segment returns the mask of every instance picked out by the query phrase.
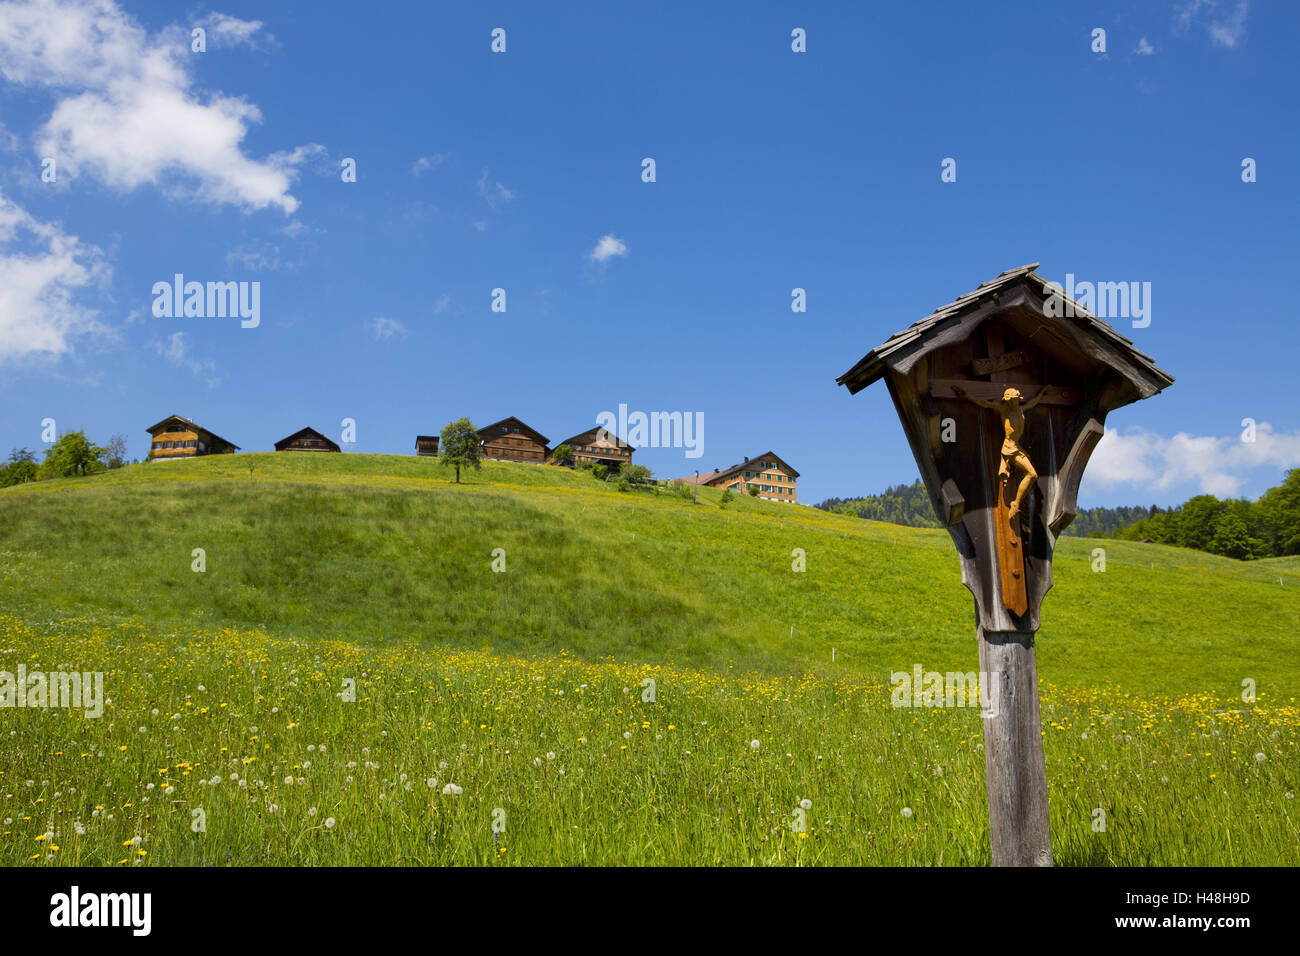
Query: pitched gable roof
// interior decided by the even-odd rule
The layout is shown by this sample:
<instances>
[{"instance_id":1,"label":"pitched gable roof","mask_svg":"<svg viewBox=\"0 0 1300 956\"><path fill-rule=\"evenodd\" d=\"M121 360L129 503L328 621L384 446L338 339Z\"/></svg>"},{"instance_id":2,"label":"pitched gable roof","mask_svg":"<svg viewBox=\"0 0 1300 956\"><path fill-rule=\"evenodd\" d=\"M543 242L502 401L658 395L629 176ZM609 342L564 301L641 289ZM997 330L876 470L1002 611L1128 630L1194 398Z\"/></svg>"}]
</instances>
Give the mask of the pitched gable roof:
<instances>
[{"instance_id":1,"label":"pitched gable roof","mask_svg":"<svg viewBox=\"0 0 1300 956\"><path fill-rule=\"evenodd\" d=\"M334 451L340 451L339 446L331 439L310 427L305 427L275 443L275 449L279 451L301 438L310 438L324 442Z\"/></svg>"},{"instance_id":2,"label":"pitched gable roof","mask_svg":"<svg viewBox=\"0 0 1300 956\"><path fill-rule=\"evenodd\" d=\"M511 416L477 430L482 441L488 441L514 431L528 435L542 445L547 445L550 440L515 416Z\"/></svg>"},{"instance_id":3,"label":"pitched gable roof","mask_svg":"<svg viewBox=\"0 0 1300 956\"><path fill-rule=\"evenodd\" d=\"M578 434L565 439L559 444L589 444L598 432L602 432L619 447L635 448L612 431L598 425Z\"/></svg>"},{"instance_id":4,"label":"pitched gable roof","mask_svg":"<svg viewBox=\"0 0 1300 956\"><path fill-rule=\"evenodd\" d=\"M1064 294L1062 289L1034 272L1040 263L1032 263L1004 272L893 335L871 351L835 381L854 394L881 378L889 368L906 375L920 357L934 348L963 339L986 317L1017 306L1037 316L1042 332L1060 348L1073 351L1110 367L1127 382L1127 391L1115 407L1155 394L1173 382L1173 377L1155 366L1153 359L1137 349L1133 342ZM1054 296L1063 315L1050 315L1045 305Z\"/></svg>"},{"instance_id":5,"label":"pitched gable roof","mask_svg":"<svg viewBox=\"0 0 1300 956\"><path fill-rule=\"evenodd\" d=\"M732 475L747 469L760 470L755 464L767 460L773 460L779 463L783 469L795 478L799 476L798 472L780 457L770 451L724 469L701 474L697 477L693 475L689 477L676 480L686 483L703 484L715 480L728 478Z\"/></svg>"}]
</instances>

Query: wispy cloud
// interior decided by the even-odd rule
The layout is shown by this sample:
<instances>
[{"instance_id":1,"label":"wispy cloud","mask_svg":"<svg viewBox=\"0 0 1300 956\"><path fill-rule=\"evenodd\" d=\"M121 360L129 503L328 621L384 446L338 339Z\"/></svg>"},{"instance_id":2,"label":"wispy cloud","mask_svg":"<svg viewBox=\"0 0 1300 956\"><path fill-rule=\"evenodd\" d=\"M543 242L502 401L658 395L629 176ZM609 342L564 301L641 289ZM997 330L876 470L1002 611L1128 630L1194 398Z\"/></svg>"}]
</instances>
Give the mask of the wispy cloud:
<instances>
[{"instance_id":1,"label":"wispy cloud","mask_svg":"<svg viewBox=\"0 0 1300 956\"><path fill-rule=\"evenodd\" d=\"M441 294L436 300L433 307L434 314L439 314L445 312L448 307L449 307L451 300L448 294Z\"/></svg>"},{"instance_id":2,"label":"wispy cloud","mask_svg":"<svg viewBox=\"0 0 1300 956\"><path fill-rule=\"evenodd\" d=\"M1180 32L1185 32L1198 23L1203 25L1215 45L1231 49L1236 47L1244 39L1246 31L1245 26L1249 11L1249 0L1186 0L1175 12L1175 28Z\"/></svg>"},{"instance_id":3,"label":"wispy cloud","mask_svg":"<svg viewBox=\"0 0 1300 956\"><path fill-rule=\"evenodd\" d=\"M245 244L227 252L225 259L228 270L237 267L252 272L274 271L294 268L300 263L285 261L281 256L280 245L262 242Z\"/></svg>"},{"instance_id":4,"label":"wispy cloud","mask_svg":"<svg viewBox=\"0 0 1300 956\"><path fill-rule=\"evenodd\" d=\"M211 360L199 360L192 357L183 331L177 331L160 341L152 342L154 351L171 365L188 370L197 376L205 377L210 388L215 388L222 381L216 374L216 363Z\"/></svg>"},{"instance_id":5,"label":"wispy cloud","mask_svg":"<svg viewBox=\"0 0 1300 956\"><path fill-rule=\"evenodd\" d=\"M1150 55L1154 54L1155 50L1154 46L1148 41L1146 37L1141 37L1134 52L1137 55Z\"/></svg>"},{"instance_id":6,"label":"wispy cloud","mask_svg":"<svg viewBox=\"0 0 1300 956\"><path fill-rule=\"evenodd\" d=\"M418 176L427 171L434 170L447 158L448 154L444 153L438 153L432 155L419 157L413 164L411 168L413 175Z\"/></svg>"},{"instance_id":7,"label":"wispy cloud","mask_svg":"<svg viewBox=\"0 0 1300 956\"><path fill-rule=\"evenodd\" d=\"M628 249L626 242L610 234L601 237L594 248L588 254L588 258L596 263L603 264L616 257L627 257Z\"/></svg>"},{"instance_id":8,"label":"wispy cloud","mask_svg":"<svg viewBox=\"0 0 1300 956\"><path fill-rule=\"evenodd\" d=\"M366 323L366 327L375 341L387 341L394 338L405 339L409 333L407 327L399 321L390 317L378 316Z\"/></svg>"},{"instance_id":9,"label":"wispy cloud","mask_svg":"<svg viewBox=\"0 0 1300 956\"><path fill-rule=\"evenodd\" d=\"M487 201L489 207L494 209L501 205L510 201L515 197L515 193L500 182L491 179L489 169L484 168L481 175L476 184L479 195Z\"/></svg>"},{"instance_id":10,"label":"wispy cloud","mask_svg":"<svg viewBox=\"0 0 1300 956\"><path fill-rule=\"evenodd\" d=\"M229 47L246 46L254 49L259 48L259 43L275 45L275 38L264 30L262 21L246 21L226 14L213 12L198 21L196 25L205 29L207 45L211 47Z\"/></svg>"},{"instance_id":11,"label":"wispy cloud","mask_svg":"<svg viewBox=\"0 0 1300 956\"><path fill-rule=\"evenodd\" d=\"M51 92L58 102L37 135L37 155L59 157L60 176L90 175L118 190L129 191L150 183L172 195L255 210L272 207L291 214L300 204L289 192L301 162L321 147L303 147L259 160L245 154L242 142L251 125L261 122L261 110L245 98L198 91L193 80L189 27L174 24L152 34L112 0L14 0L0 3L0 75L12 83ZM262 24L215 14L202 21L211 25L210 39L225 45L252 43Z\"/></svg>"},{"instance_id":12,"label":"wispy cloud","mask_svg":"<svg viewBox=\"0 0 1300 956\"><path fill-rule=\"evenodd\" d=\"M1191 435L1182 431L1169 438L1137 427L1126 432L1108 431L1097 445L1087 470L1087 481L1107 487L1121 485L1137 486L1161 492L1187 487L1222 497L1235 496L1247 481L1249 472L1265 466L1274 470L1273 483L1280 478L1279 471L1300 466L1300 432L1288 433L1275 432L1270 424L1261 421L1255 428L1255 442L1242 441L1240 434L1224 437Z\"/></svg>"},{"instance_id":13,"label":"wispy cloud","mask_svg":"<svg viewBox=\"0 0 1300 956\"><path fill-rule=\"evenodd\" d=\"M74 340L80 336L108 331L98 320L98 312L79 302L79 295L89 287L106 283L110 273L99 247L82 243L56 224L40 222L0 193L0 361L37 356L56 357L71 351Z\"/></svg>"}]
</instances>

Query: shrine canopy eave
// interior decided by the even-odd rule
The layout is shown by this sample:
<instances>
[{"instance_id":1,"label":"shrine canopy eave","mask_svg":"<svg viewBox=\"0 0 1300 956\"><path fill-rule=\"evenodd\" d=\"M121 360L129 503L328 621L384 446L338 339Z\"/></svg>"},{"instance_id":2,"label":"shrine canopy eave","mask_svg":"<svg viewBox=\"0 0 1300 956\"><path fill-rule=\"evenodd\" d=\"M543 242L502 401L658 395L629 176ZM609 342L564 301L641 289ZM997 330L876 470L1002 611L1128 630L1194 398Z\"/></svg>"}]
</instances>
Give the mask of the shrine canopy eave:
<instances>
[{"instance_id":1,"label":"shrine canopy eave","mask_svg":"<svg viewBox=\"0 0 1300 956\"><path fill-rule=\"evenodd\" d=\"M1112 409L1155 394L1173 382L1173 377L1160 369L1127 338L1069 298L1057 287L1033 272L1037 262L1005 272L885 340L835 381L855 394L891 372L907 375L920 359L931 352L966 340L983 322L995 315L1014 327L1044 351L1081 374L1119 379L1108 403Z\"/></svg>"}]
</instances>

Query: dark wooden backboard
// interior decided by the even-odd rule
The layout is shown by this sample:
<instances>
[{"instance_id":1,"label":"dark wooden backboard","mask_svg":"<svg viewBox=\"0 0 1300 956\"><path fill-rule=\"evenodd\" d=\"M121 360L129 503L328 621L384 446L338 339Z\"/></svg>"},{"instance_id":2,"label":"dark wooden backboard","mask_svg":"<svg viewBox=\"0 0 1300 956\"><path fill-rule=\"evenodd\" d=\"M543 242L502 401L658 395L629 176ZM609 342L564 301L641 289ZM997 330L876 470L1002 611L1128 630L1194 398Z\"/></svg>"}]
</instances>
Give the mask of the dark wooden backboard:
<instances>
[{"instance_id":1,"label":"dark wooden backboard","mask_svg":"<svg viewBox=\"0 0 1300 956\"><path fill-rule=\"evenodd\" d=\"M1043 318L1023 308L1010 308L987 315L964 337L919 354L905 373L891 368L885 378L937 514L947 525L960 556L963 582L973 592L980 626L988 631L1036 632L1042 598L1052 585L1052 559L1056 538L1075 516L1079 481L1091 451L1103 433L1106 410L1124 386L1123 379L1109 367L1038 333L1043 327ZM951 388L955 382L975 397L994 401L1009 385L1017 388L1027 402L1048 386L1042 402L1025 413L1025 429L1020 444L1039 475L1025 497L1016 526L1021 536L1029 607L1022 616L1007 610L1002 599L994 521L1003 430L999 414L956 395Z\"/></svg>"}]
</instances>

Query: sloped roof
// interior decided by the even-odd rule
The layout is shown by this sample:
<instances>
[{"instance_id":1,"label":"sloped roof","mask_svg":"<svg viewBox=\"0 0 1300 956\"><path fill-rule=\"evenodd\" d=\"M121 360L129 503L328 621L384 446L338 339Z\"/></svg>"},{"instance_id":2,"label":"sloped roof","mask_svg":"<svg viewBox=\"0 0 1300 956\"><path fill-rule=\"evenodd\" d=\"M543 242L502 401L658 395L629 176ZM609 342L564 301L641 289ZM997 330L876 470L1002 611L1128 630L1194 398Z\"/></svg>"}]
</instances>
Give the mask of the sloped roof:
<instances>
[{"instance_id":1,"label":"sloped roof","mask_svg":"<svg viewBox=\"0 0 1300 956\"><path fill-rule=\"evenodd\" d=\"M276 442L274 446L278 452L285 446L303 437L313 437L324 442L336 451L340 450L339 446L331 439L310 427L304 427L298 431Z\"/></svg>"},{"instance_id":2,"label":"sloped roof","mask_svg":"<svg viewBox=\"0 0 1300 956\"><path fill-rule=\"evenodd\" d=\"M889 368L907 372L917 355L926 351L925 343L958 325L977 311L997 306L999 300L1010 300L1016 289L1024 285L1045 299L1053 295L1059 296L1063 306L1072 306L1073 315L1044 317L1047 322L1071 323L1082 332L1099 340L1103 354L1109 351L1118 361L1107 362L1132 384L1138 396L1146 397L1168 386L1175 379L1155 365L1153 359L1136 348L1133 342L1064 294L1062 290L1034 272L1040 263L1032 263L1004 272L938 309L926 317L889 337L885 342L870 351L847 372L837 378L837 384L845 385L853 395L880 379Z\"/></svg>"},{"instance_id":3,"label":"sloped roof","mask_svg":"<svg viewBox=\"0 0 1300 956\"><path fill-rule=\"evenodd\" d=\"M520 431L527 433L540 443L546 446L550 440L515 416L511 416L478 429L478 434L482 440L486 441L500 436L510 429L510 425L517 426ZM501 431L501 426L505 426L506 431Z\"/></svg>"},{"instance_id":4,"label":"sloped roof","mask_svg":"<svg viewBox=\"0 0 1300 956\"><path fill-rule=\"evenodd\" d=\"M799 473L783 459L778 456L773 452L769 452L753 457L724 469L700 474L697 479L694 475L677 480L681 482L695 484L695 483L704 484L710 481L727 477L744 469L753 467L755 462L759 462L766 459L773 459L781 463L792 477L799 478Z\"/></svg>"},{"instance_id":5,"label":"sloped roof","mask_svg":"<svg viewBox=\"0 0 1300 956\"><path fill-rule=\"evenodd\" d=\"M217 435L213 432L182 416L173 414L168 416L154 425L145 430L154 436L165 426L173 421L178 421L187 426L196 433L202 432L212 438L222 442L234 449L239 449L237 445Z\"/></svg>"},{"instance_id":6,"label":"sloped roof","mask_svg":"<svg viewBox=\"0 0 1300 956\"><path fill-rule=\"evenodd\" d=\"M569 444L580 443L585 444L588 437L593 435L597 432L604 431L606 435L611 437L618 446L635 449L636 448L623 439L610 429L606 429L602 426L598 425L563 440L559 444Z\"/></svg>"}]
</instances>

